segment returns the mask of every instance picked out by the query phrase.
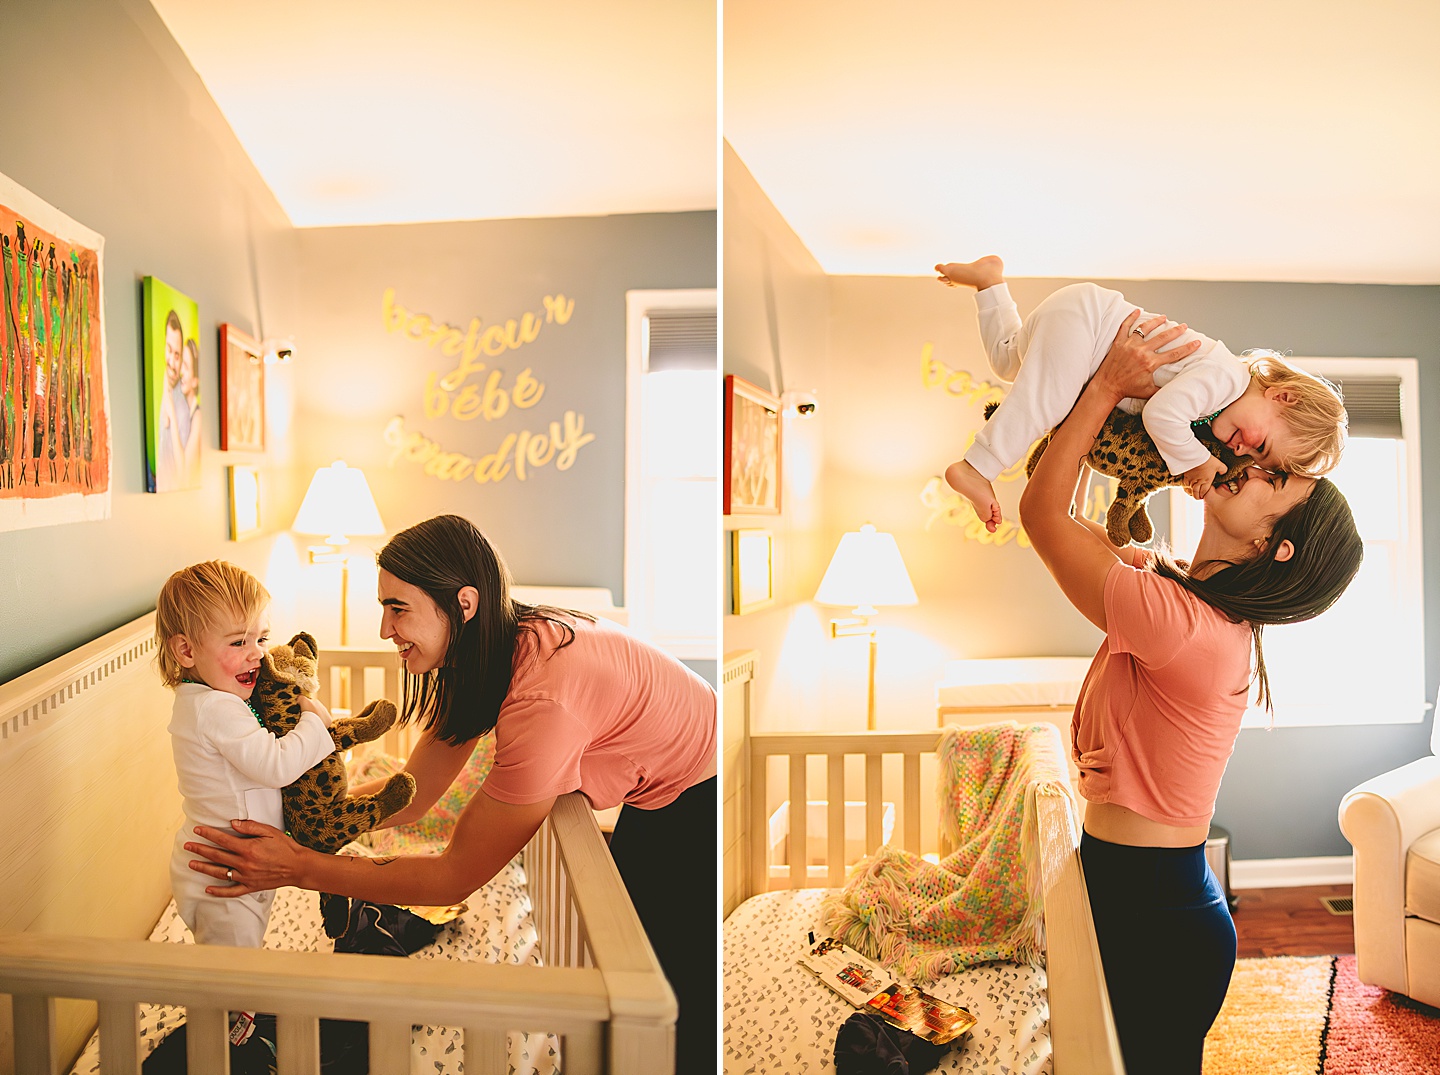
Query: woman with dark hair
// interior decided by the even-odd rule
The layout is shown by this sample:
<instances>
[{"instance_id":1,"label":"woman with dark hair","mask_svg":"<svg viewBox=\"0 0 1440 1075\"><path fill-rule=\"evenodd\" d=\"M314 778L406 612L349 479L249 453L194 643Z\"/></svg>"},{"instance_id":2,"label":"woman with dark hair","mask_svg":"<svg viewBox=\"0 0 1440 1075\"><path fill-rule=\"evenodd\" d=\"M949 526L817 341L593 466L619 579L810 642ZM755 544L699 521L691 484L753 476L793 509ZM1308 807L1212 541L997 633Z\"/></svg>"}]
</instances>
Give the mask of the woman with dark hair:
<instances>
[{"instance_id":1,"label":"woman with dark hair","mask_svg":"<svg viewBox=\"0 0 1440 1075\"><path fill-rule=\"evenodd\" d=\"M678 999L677 1071L709 1070L716 1055L716 968L709 945L694 943L694 901L676 899L670 887L677 876L708 905L716 889L716 697L709 685L674 658L584 614L515 601L505 563L480 531L460 515L428 519L394 536L378 554L382 636L396 644L406 672L401 720L420 720L424 730L405 767L418 785L413 802L386 822L387 826L421 818L459 776L482 734L495 731L494 763L476 795L463 810L444 854L383 859L325 855L304 848L272 827L239 821L241 840L202 826L195 833L219 847L186 846L211 861L191 863L192 868L232 883L206 889L225 897L289 885L389 904L452 905L489 880L525 846L561 794L580 789L599 810L624 803L609 847L643 925Z\"/></svg>"},{"instance_id":2,"label":"woman with dark hair","mask_svg":"<svg viewBox=\"0 0 1440 1075\"><path fill-rule=\"evenodd\" d=\"M1201 1073L1204 1039L1225 997L1236 954L1236 934L1222 890L1205 862L1204 847L1224 766L1232 753L1252 682L1267 708L1271 699L1261 646L1262 626L1308 620L1334 604L1358 571L1363 547L1347 502L1332 482L1253 469L1204 495L1205 524L1191 563L1176 562L1165 550L1114 549L1100 526L1082 517L1089 470L1082 464L1103 422L1120 399L1153 392L1153 369L1190 353L1187 347L1156 354L1185 330L1183 324L1144 338L1165 322L1163 316L1137 326L1138 310L1124 322L1108 355L1054 436L1021 497L1020 514L1031 543L1071 603L1107 635L1084 681L1072 723L1073 749L1085 811L1081 856L1110 998L1128 1075Z\"/></svg>"}]
</instances>

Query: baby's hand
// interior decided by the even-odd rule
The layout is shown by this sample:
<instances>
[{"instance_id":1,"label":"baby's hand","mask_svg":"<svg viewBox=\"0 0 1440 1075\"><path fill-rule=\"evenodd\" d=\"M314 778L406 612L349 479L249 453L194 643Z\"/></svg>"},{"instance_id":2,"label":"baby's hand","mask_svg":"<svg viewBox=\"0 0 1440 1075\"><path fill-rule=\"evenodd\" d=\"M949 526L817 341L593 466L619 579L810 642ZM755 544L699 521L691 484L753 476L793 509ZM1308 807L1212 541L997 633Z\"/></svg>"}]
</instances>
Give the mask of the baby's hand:
<instances>
[{"instance_id":1,"label":"baby's hand","mask_svg":"<svg viewBox=\"0 0 1440 1075\"><path fill-rule=\"evenodd\" d=\"M315 699L302 695L299 702L302 711L311 712L319 716L326 727L330 728L333 724L333 719L325 706Z\"/></svg>"},{"instance_id":2,"label":"baby's hand","mask_svg":"<svg viewBox=\"0 0 1440 1075\"><path fill-rule=\"evenodd\" d=\"M1212 455L1207 461L1185 472L1184 477L1184 486L1187 493L1195 499L1202 500L1212 490L1216 478L1225 473L1227 466Z\"/></svg>"}]
</instances>

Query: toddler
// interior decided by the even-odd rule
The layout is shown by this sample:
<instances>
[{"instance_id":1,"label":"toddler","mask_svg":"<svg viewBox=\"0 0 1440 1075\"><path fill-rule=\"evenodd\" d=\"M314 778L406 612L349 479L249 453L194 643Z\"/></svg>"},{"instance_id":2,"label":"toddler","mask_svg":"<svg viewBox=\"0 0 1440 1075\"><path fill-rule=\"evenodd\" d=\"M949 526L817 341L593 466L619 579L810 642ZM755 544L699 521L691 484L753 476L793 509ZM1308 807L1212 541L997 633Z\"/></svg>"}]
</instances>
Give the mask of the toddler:
<instances>
[{"instance_id":1,"label":"toddler","mask_svg":"<svg viewBox=\"0 0 1440 1075\"><path fill-rule=\"evenodd\" d=\"M198 823L228 830L232 819L251 819L284 829L280 790L335 750L328 711L313 699L301 698L302 717L291 733L279 738L266 730L249 704L268 634L268 593L254 576L225 561L210 561L183 568L168 579L158 595L156 619L157 662L164 683L176 692L169 731L185 816L171 858L172 889L179 913L198 943L260 948L272 907L273 890L228 899L204 894L204 888L216 880L188 868L193 855L183 849Z\"/></svg>"},{"instance_id":2,"label":"toddler","mask_svg":"<svg viewBox=\"0 0 1440 1075\"><path fill-rule=\"evenodd\" d=\"M1317 477L1335 468L1344 445L1347 417L1338 391L1328 382L1290 366L1274 353L1256 352L1242 361L1219 342L1187 329L1161 353L1198 339L1200 346L1192 355L1158 368L1153 375L1158 391L1148 400L1126 399L1121 408L1142 414L1142 422L1172 474L1183 475L1188 494L1202 500L1227 468L1194 436L1193 427L1209 424L1212 434L1239 456L1250 455L1261 468ZM1014 385L961 460L946 469L946 482L970 502L991 533L1002 518L991 481L1023 456L1033 442L1063 421L1111 346L1121 324L1136 308L1119 293L1088 282L1066 286L1049 295L1022 323L1004 280L1002 259L991 255L972 262L935 265L942 283L976 288L981 333L993 373ZM1142 310L1133 330L1153 315Z\"/></svg>"}]
</instances>

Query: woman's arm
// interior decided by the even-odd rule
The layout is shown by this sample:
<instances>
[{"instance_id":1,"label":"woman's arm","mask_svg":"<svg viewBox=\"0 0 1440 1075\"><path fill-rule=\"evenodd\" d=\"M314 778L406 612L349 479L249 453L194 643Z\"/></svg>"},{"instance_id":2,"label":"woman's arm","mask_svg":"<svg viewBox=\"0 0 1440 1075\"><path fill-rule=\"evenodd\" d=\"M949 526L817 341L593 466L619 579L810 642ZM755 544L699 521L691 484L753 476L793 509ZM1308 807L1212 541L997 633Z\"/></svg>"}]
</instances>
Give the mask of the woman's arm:
<instances>
[{"instance_id":1,"label":"woman's arm","mask_svg":"<svg viewBox=\"0 0 1440 1075\"><path fill-rule=\"evenodd\" d=\"M380 822L375 828L383 828L411 822L423 817L449 788L468 761L475 748L477 739L458 744L451 744L435 738L430 729L421 734L403 769L416 779L416 793L408 806ZM351 787L348 794L355 796L377 793L386 781L384 777Z\"/></svg>"},{"instance_id":2,"label":"woman's arm","mask_svg":"<svg viewBox=\"0 0 1440 1075\"><path fill-rule=\"evenodd\" d=\"M1137 310L1124 321L1110 350L1067 417L1055 431L1020 500L1020 516L1028 538L1070 602L1097 627L1105 630L1104 581L1117 556L1107 539L1071 512L1081 467L1107 416L1124 397L1145 398L1154 393L1153 369L1186 356L1199 346L1199 341L1159 355L1158 351L1186 330L1181 324L1147 338L1131 331L1139 314ZM1166 320L1161 316L1145 322L1145 331L1153 331Z\"/></svg>"},{"instance_id":3,"label":"woman's arm","mask_svg":"<svg viewBox=\"0 0 1440 1075\"><path fill-rule=\"evenodd\" d=\"M185 849L204 858L190 862L190 868L218 879L218 885L206 889L211 896L231 897L287 885L389 904L448 906L459 902L496 875L525 845L551 811L555 797L526 805L505 804L484 793L483 787L461 814L449 845L439 855L378 858L324 854L302 847L273 827L245 820L232 823L239 837L205 826L197 826L194 833L211 844L187 843ZM233 871L233 883L226 883L226 870Z\"/></svg>"}]
</instances>

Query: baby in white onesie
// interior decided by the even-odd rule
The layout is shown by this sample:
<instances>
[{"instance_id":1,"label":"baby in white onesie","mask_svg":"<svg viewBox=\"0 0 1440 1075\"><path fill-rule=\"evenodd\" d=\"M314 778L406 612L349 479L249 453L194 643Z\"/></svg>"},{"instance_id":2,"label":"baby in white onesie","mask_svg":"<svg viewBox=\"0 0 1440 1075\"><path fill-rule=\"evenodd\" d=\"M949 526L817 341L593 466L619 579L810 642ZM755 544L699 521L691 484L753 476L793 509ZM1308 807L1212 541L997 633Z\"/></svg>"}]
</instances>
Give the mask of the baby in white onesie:
<instances>
[{"instance_id":1,"label":"baby in white onesie","mask_svg":"<svg viewBox=\"0 0 1440 1075\"><path fill-rule=\"evenodd\" d=\"M284 828L280 790L335 750L328 711L316 701L302 697L302 717L291 733L278 738L265 728L249 703L268 636L268 593L255 577L227 562L211 561L185 568L168 578L156 601L157 664L165 684L175 690L170 734L185 818L173 845L171 864L172 891L181 917L198 943L260 948L273 905L273 890L231 898L206 895L204 888L216 880L188 868L193 855L183 849L197 823L227 830L234 819L251 819Z\"/></svg>"},{"instance_id":2,"label":"baby in white onesie","mask_svg":"<svg viewBox=\"0 0 1440 1075\"><path fill-rule=\"evenodd\" d=\"M1236 357L1222 343L1187 329L1159 353L1199 340L1200 346L1186 357L1158 368L1153 376L1158 389L1151 398L1122 400L1121 408L1138 413L1172 475L1184 475L1185 489L1202 500L1226 468L1197 438L1193 429L1208 424L1213 435L1240 456L1250 455L1264 469L1317 477L1335 468L1343 448L1347 418L1338 391L1326 381L1292 367L1271 351ZM981 336L994 374L1014 385L961 459L946 470L946 483L969 500L989 531L995 531L1002 516L991 483L1001 472L1021 459L1035 441L1063 420L1113 344L1121 323L1138 309L1118 292L1090 283L1071 284L1052 293L1022 322L1004 280L1002 259L990 255L974 262L937 264L939 279L948 285L976 287ZM1141 310L1132 332L1154 315ZM1149 334L1176 326L1169 320Z\"/></svg>"}]
</instances>

